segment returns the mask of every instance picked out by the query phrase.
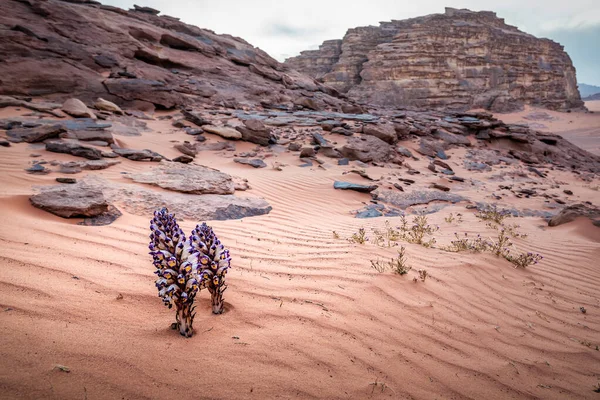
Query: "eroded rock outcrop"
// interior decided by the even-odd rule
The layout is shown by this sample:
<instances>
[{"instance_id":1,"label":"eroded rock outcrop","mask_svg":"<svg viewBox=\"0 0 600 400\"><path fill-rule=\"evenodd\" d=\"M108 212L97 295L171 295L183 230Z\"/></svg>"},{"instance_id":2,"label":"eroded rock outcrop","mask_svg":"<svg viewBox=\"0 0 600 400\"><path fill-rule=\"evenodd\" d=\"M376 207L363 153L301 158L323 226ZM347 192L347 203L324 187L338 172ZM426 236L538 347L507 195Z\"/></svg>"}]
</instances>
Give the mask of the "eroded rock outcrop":
<instances>
[{"instance_id":1,"label":"eroded rock outcrop","mask_svg":"<svg viewBox=\"0 0 600 400\"><path fill-rule=\"evenodd\" d=\"M577 87L575 70L569 57L560 44L547 39L539 39L505 23L492 12L477 12L447 8L445 13L398 21L384 22L378 27L361 27L349 30L342 41L327 41L318 50L302 52L300 56L286 60L287 65L310 75L355 99L371 104L409 107L446 108L461 110L480 107L498 112L512 111L526 103L557 110L583 107Z\"/></svg>"},{"instance_id":2,"label":"eroded rock outcrop","mask_svg":"<svg viewBox=\"0 0 600 400\"><path fill-rule=\"evenodd\" d=\"M294 107L292 100L310 92L316 103L339 109L345 100L334 97L337 93L334 89L286 67L261 50L241 39L228 35L218 35L211 31L186 24L175 18L145 11L145 7L129 10L103 5L96 1L23 0L3 0L0 18L0 55L0 95L17 96L41 96L61 102L70 98L77 98L90 107L100 98L115 105L111 110L118 112L120 108L170 108L187 105L208 104L235 108L241 105L258 105L262 102L290 108ZM11 97L1 97L13 104L21 101ZM58 113L47 106L44 111Z\"/></svg>"}]
</instances>

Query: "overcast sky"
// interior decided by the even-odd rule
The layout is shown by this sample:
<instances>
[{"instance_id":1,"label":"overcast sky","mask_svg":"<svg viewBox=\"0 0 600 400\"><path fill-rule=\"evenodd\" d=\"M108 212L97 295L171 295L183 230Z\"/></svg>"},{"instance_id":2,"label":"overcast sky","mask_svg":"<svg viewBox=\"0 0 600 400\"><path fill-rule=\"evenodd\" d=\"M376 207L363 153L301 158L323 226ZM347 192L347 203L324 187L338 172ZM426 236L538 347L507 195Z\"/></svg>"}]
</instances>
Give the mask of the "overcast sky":
<instances>
[{"instance_id":1,"label":"overcast sky","mask_svg":"<svg viewBox=\"0 0 600 400\"><path fill-rule=\"evenodd\" d=\"M210 29L218 33L227 33L241 37L281 61L288 57L296 55L302 50L315 49L325 40L342 38L347 29L359 26L376 25L381 21L410 18L435 13L443 13L445 6L481 11L485 10L494 11L508 23L536 36L550 38L563 44L575 63L579 83L600 85L600 0L462 0L421 0L417 1L379 0L213 0L100 0L105 4L115 5L124 8L130 8L134 3L159 9L162 13L176 17L187 23Z\"/></svg>"}]
</instances>

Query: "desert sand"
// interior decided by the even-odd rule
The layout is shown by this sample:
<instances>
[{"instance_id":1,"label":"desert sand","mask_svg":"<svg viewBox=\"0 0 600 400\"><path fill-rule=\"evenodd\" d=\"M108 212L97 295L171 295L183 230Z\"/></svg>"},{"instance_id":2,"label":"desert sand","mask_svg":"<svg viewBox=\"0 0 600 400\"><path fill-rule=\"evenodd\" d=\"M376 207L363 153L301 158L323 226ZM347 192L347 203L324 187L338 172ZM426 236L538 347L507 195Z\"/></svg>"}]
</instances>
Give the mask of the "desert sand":
<instances>
[{"instance_id":1,"label":"desert sand","mask_svg":"<svg viewBox=\"0 0 600 400\"><path fill-rule=\"evenodd\" d=\"M249 180L251 189L243 194L262 196L273 206L271 214L239 220L208 221L232 255L224 315L211 315L208 292L199 294L194 336L188 340L169 328L175 313L163 306L156 293L151 257L147 253L150 216L126 213L109 226L83 226L32 207L28 200L36 185L53 184L58 173L42 176L25 174L35 152L47 160L76 160L74 156L50 153L23 143L0 149L0 331L0 398L105 399L243 399L304 398L357 399L370 398L417 399L595 398L594 387L600 379L600 230L585 218L551 229L541 217L512 218L529 237L514 239L519 250L543 254L542 262L522 270L490 254L453 253L403 242L411 271L405 276L374 271L369 260L394 257L398 248L380 247L371 242L361 245L345 240L360 228L383 228L386 220L398 225L399 217L358 219L351 213L370 201L369 195L332 189L334 179L365 184L365 180L330 161L321 167L300 168L298 157L284 151L265 161L286 164L281 172L272 168L256 169L234 163L230 154L204 152L194 161ZM441 228L435 235L439 246L448 245L455 232L491 236L496 234L461 203L429 215L429 222ZM563 114L543 111L557 120L539 122L596 152L600 149L600 114ZM117 137L121 145L151 149L171 158L178 155L171 142L190 138L167 122L148 121L152 130L139 137ZM457 175L475 178L486 185L454 184L453 189L473 200L489 201L498 183L491 180L492 172L467 172L457 161L464 149L447 151ZM560 186L546 191L559 194L570 188L578 201L599 202L598 181L587 182L568 172L552 171L549 180ZM123 184L137 185L120 174L148 170L152 164L121 159L121 164L102 171L84 171L75 178L92 175ZM539 198L509 199L518 208L544 209L547 205ZM414 282L418 269L426 269L430 277L424 282ZM376 178L391 171L371 166L366 171ZM505 121L521 121L531 108L519 114L502 116ZM425 172L418 179L425 185L439 180ZM198 221L188 219L180 223L187 233ZM25 112L6 107L0 118ZM237 152L248 151L255 145L237 142ZM462 222L445 222L450 213L462 215ZM427 172L425 160L410 163L414 168ZM512 183L532 186L533 177ZM223 140L207 133L210 142Z\"/></svg>"}]
</instances>

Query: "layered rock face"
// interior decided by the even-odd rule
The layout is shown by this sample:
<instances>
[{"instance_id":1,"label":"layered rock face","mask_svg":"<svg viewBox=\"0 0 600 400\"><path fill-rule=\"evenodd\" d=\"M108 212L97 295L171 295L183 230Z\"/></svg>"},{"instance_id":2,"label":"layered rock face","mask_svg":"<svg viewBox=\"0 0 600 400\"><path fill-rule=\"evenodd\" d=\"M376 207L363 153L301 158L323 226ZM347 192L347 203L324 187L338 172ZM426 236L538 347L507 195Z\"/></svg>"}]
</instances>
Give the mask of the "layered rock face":
<instances>
[{"instance_id":1,"label":"layered rock face","mask_svg":"<svg viewBox=\"0 0 600 400\"><path fill-rule=\"evenodd\" d=\"M445 14L437 14L406 20L381 23L379 27L364 27L349 30L341 43L341 52L336 60L330 45L324 45L317 51L303 52L300 56L286 60L286 64L308 74L362 102L378 105L399 107L442 108L461 110L480 107L498 112L514 111L526 103L559 111L583 106L577 87L575 71L570 58L561 45L548 39L539 39L505 23L492 12L477 12L447 8Z\"/></svg>"},{"instance_id":2,"label":"layered rock face","mask_svg":"<svg viewBox=\"0 0 600 400\"><path fill-rule=\"evenodd\" d=\"M213 32L182 23L177 18L157 15L159 11L142 7L127 11L90 0L3 0L0 16L0 95L19 96L41 96L61 101L74 96L89 104L99 97L123 106L145 108L149 106L164 108L200 103L237 108L244 106L272 105L291 108L298 99L307 98L318 108L338 107L345 102L335 97L338 92L307 76L290 69L241 39L227 35L218 35Z\"/></svg>"}]
</instances>

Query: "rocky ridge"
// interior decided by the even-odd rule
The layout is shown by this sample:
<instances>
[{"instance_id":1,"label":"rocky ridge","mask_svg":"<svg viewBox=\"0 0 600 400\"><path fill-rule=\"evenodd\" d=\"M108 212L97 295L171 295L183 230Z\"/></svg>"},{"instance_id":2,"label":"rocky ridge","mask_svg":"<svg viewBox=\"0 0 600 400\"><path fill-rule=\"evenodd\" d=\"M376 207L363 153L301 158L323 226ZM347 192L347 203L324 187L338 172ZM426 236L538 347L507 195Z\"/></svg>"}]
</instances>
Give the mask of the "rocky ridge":
<instances>
[{"instance_id":1,"label":"rocky ridge","mask_svg":"<svg viewBox=\"0 0 600 400\"><path fill-rule=\"evenodd\" d=\"M509 112L528 104L555 110L563 110L583 107L577 86L575 71L570 58L561 45L548 39L539 39L507 24L493 12L476 12L446 8L445 13L398 21L383 22L377 27L372 26L349 29L343 40L328 40L317 50L302 52L299 56L288 59L284 64L310 75L363 103L396 107L445 108L462 111L474 108L482 108L497 112Z\"/></svg>"}]
</instances>

